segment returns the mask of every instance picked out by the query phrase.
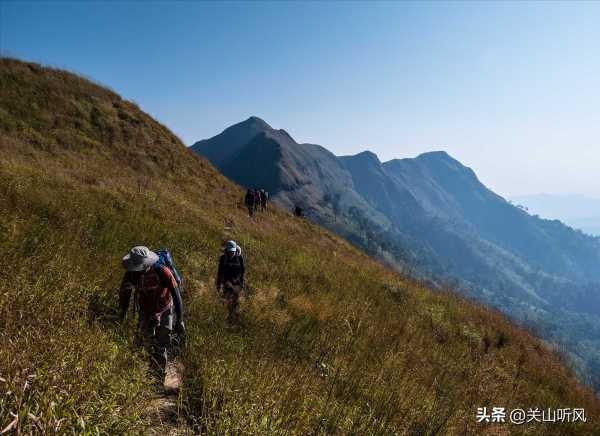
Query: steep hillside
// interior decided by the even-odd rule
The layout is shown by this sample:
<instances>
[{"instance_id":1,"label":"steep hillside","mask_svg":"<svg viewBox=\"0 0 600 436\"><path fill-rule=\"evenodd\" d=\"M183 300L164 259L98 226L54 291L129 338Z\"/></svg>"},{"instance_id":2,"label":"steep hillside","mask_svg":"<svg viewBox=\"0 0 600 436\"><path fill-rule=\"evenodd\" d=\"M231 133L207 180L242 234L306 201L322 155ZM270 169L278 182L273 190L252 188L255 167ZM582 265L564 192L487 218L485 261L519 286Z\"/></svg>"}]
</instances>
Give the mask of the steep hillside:
<instances>
[{"instance_id":1,"label":"steep hillside","mask_svg":"<svg viewBox=\"0 0 600 436\"><path fill-rule=\"evenodd\" d=\"M443 152L424 154L415 159L392 160L383 165L386 171L410 190L432 214L449 219L459 220L476 231L478 235L517 255L531 265L568 278L587 280L600 280L600 245L597 240L578 233L563 225L535 218L519 208L515 207L487 188L480 182L474 172Z\"/></svg>"},{"instance_id":2,"label":"steep hillside","mask_svg":"<svg viewBox=\"0 0 600 436\"><path fill-rule=\"evenodd\" d=\"M540 219L513 205L484 186L473 171L442 151L426 153L412 159L398 159L383 163L370 151L351 156L336 157L322 147L308 144L299 144L287 135L271 134L276 131L261 120L260 124L268 133L252 135L254 131L239 126L252 125L259 119L254 117L231 128L248 133L246 146L236 146L236 152L213 162L231 179L245 186L268 187L277 203L289 208L291 204L299 204L309 211L309 217L400 270L436 283L451 283L465 294L503 311L519 322L535 327L540 335L555 344L566 344L574 366L582 380L600 390L600 240L575 231L559 222ZM226 141L225 133L199 143L192 149L210 158L210 151ZM278 171L263 185L263 168L277 167ZM266 146L280 150L279 155L259 154Z\"/></svg>"},{"instance_id":3,"label":"steep hillside","mask_svg":"<svg viewBox=\"0 0 600 436\"><path fill-rule=\"evenodd\" d=\"M392 434L477 434L507 432L514 434L590 434L599 433L600 405L540 342L498 314L449 293L435 292L382 266L331 233L277 208L250 221L241 205L242 189L226 180L209 163L193 154L168 130L118 95L72 74L4 58L0 62L0 248L4 259L0 276L0 431L7 427L22 434L140 434L158 426L150 407L157 388L149 381L145 359L131 343L134 321L121 326L110 321L122 272L119 260L132 245L142 243L154 248L169 246L186 281L185 294L189 337L181 356L185 369L178 416L192 431L211 434ZM223 240L236 238L246 254L250 295L244 302L245 327L237 332L224 329L225 312L211 288ZM535 408L581 407L586 409L587 423L477 424L477 407ZM158 434L168 434L168 424L162 424Z\"/></svg>"}]
</instances>

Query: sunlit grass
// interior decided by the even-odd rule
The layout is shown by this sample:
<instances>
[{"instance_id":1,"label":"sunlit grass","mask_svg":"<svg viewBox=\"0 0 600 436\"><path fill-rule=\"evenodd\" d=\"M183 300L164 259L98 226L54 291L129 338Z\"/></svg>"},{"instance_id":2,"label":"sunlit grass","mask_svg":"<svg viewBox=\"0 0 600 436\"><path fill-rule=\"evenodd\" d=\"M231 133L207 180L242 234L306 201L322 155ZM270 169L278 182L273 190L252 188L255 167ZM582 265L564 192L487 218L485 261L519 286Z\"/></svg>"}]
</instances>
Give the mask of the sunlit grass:
<instances>
[{"instance_id":1,"label":"sunlit grass","mask_svg":"<svg viewBox=\"0 0 600 436\"><path fill-rule=\"evenodd\" d=\"M119 326L111 322L122 272L120 260L133 244L170 248L185 280L188 343L180 358L186 366L181 399L183 417L193 431L214 434L435 434L478 433L491 428L475 424L476 407L586 407L588 424L500 425L516 434L592 434L599 431L599 405L539 342L498 314L448 292L434 292L407 277L397 275L324 230L276 209L251 221L240 203L242 191L223 178L206 162L188 152L171 133L116 95L71 75L4 59L0 64L0 249L3 254L0 282L0 427L8 426L17 414L20 433L142 433L154 425L146 407L156 390L148 380L144 356L130 344L134 322ZM248 296L243 303L243 329L225 329L225 310L214 292L214 275L223 240L233 238L241 244L248 267Z\"/></svg>"}]
</instances>

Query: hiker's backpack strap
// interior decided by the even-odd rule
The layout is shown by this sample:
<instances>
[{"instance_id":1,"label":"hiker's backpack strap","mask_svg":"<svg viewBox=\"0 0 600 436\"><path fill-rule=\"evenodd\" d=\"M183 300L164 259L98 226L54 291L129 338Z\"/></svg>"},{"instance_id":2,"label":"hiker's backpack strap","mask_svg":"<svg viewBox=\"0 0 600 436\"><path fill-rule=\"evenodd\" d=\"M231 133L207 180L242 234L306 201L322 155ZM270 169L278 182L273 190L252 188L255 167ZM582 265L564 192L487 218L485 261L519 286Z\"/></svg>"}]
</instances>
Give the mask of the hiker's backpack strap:
<instances>
[{"instance_id":1,"label":"hiker's backpack strap","mask_svg":"<svg viewBox=\"0 0 600 436\"><path fill-rule=\"evenodd\" d=\"M133 295L132 314L132 318L134 318L139 311L139 294L137 286L135 286L134 289Z\"/></svg>"},{"instance_id":2,"label":"hiker's backpack strap","mask_svg":"<svg viewBox=\"0 0 600 436\"><path fill-rule=\"evenodd\" d=\"M171 271L167 266L158 262L153 265L153 267L159 277L161 284L165 287L178 287L177 283Z\"/></svg>"},{"instance_id":3,"label":"hiker's backpack strap","mask_svg":"<svg viewBox=\"0 0 600 436\"><path fill-rule=\"evenodd\" d=\"M162 285L169 288L172 292L171 294L178 321L183 319L183 303L181 297L180 288L177 283L175 278L168 267L156 263L154 267L158 275Z\"/></svg>"},{"instance_id":4,"label":"hiker's backpack strap","mask_svg":"<svg viewBox=\"0 0 600 436\"><path fill-rule=\"evenodd\" d=\"M176 269L174 265L172 256L170 252L166 247L161 249L154 252L159 258L157 262L165 266L169 269L176 281L178 286L182 284L182 279L180 275Z\"/></svg>"}]
</instances>

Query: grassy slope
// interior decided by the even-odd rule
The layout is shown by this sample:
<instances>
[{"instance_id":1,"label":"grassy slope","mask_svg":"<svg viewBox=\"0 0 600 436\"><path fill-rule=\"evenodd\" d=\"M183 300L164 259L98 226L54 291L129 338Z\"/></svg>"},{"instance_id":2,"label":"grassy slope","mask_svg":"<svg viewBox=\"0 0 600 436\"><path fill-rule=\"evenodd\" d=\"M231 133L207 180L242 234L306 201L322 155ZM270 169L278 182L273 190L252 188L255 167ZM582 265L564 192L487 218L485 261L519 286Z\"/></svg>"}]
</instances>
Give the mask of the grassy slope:
<instances>
[{"instance_id":1,"label":"grassy slope","mask_svg":"<svg viewBox=\"0 0 600 436\"><path fill-rule=\"evenodd\" d=\"M153 394L142 356L130 344L133 322L123 328L93 319L90 314L115 307L121 274L120 259L134 243L170 247L185 278L189 343L182 357L186 367L185 386L180 395L182 413L199 432L353 432L359 433L408 432L480 433L486 428L474 423L477 406L534 407L586 407L588 424L500 426L516 433L588 434L599 431L600 406L538 341L495 313L450 294L433 292L388 270L325 230L275 209L255 222L248 219L239 203L242 192L206 162L187 150L172 133L116 94L68 73L7 59L0 61L0 247L3 256L0 284L0 426L6 426L18 413L20 432L57 428L84 432L142 433L151 420L144 407ZM237 333L224 330L224 313L211 288L221 242L231 236L242 245L249 267L248 282L253 295L244 303L245 329Z\"/></svg>"}]
</instances>

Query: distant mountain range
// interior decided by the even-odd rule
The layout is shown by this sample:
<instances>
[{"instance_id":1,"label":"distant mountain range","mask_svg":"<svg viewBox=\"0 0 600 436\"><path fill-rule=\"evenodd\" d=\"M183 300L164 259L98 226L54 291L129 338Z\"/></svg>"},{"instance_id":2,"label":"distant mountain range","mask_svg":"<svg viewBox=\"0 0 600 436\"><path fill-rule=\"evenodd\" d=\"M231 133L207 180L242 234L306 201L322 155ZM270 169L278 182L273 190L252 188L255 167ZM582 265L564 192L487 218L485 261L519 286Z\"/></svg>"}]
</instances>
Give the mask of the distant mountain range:
<instances>
[{"instance_id":1,"label":"distant mountain range","mask_svg":"<svg viewBox=\"0 0 600 436\"><path fill-rule=\"evenodd\" d=\"M510 198L514 203L526 207L531 214L537 214L544 218L551 218L558 219L570 226L574 228L579 229L591 235L600 236L600 199L577 194L534 194L536 195L516 196Z\"/></svg>"},{"instance_id":2,"label":"distant mountain range","mask_svg":"<svg viewBox=\"0 0 600 436\"><path fill-rule=\"evenodd\" d=\"M600 383L600 243L597 239L576 231L556 220L547 220L532 215L496 194L483 185L472 170L442 151L426 153L411 159L397 159L382 163L374 153L366 151L356 155L337 157L319 144L298 144L285 130L276 130L258 117L252 118L230 127L217 136L194 143L192 150L206 157L228 177L245 187L259 187L268 190L276 202L287 208L299 205L305 209L309 218L335 231L363 249L403 271L439 285L457 288L469 296L500 309L518 321L534 327L546 339L567 348L579 373L598 388Z\"/></svg>"}]
</instances>

